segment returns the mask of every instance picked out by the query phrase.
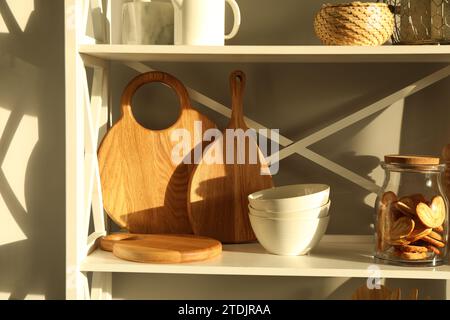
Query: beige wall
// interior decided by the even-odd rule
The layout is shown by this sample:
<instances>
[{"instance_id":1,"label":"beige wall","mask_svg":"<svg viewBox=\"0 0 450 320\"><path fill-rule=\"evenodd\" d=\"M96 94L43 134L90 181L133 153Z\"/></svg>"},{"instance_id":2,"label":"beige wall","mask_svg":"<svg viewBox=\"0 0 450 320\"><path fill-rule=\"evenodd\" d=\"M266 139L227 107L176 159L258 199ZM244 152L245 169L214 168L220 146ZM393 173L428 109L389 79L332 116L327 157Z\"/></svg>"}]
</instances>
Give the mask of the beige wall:
<instances>
[{"instance_id":1,"label":"beige wall","mask_svg":"<svg viewBox=\"0 0 450 320\"><path fill-rule=\"evenodd\" d=\"M27 298L64 298L65 241L64 148L64 60L63 0L1 0L0 5L0 45L0 225L0 298L22 299Z\"/></svg>"},{"instance_id":2,"label":"beige wall","mask_svg":"<svg viewBox=\"0 0 450 320\"><path fill-rule=\"evenodd\" d=\"M0 298L22 298L29 297L64 298L64 171L63 0L9 0L14 14L24 20L24 31L4 32L0 24L0 160L7 153L0 172L0 224L6 232L0 235ZM235 68L241 68L247 72L248 84L245 100L246 115L272 128L281 128L281 133L292 139L298 139L438 69L440 65L428 64L213 64L192 63L168 64L158 63L151 66L174 74L186 84L225 104L229 104L228 73ZM448 124L450 93L450 78L404 101L312 146L312 150L380 184L384 176L378 167L378 161L386 153L405 152L438 154L450 135ZM365 280L259 277L191 276L183 275L114 275L115 298L345 298ZM267 0L238 0L243 14L242 30L232 44L317 44L311 25L314 12L320 7L320 0L285 0L276 2ZM299 156L293 156L281 162L281 171L275 178L277 184L312 182L325 182L332 186L332 219L328 233L370 234L373 197L360 188ZM165 127L173 120L177 112L175 100L168 89L153 85L138 93L134 110L141 122L151 128ZM115 117L121 90L135 73L122 65L114 64L112 85ZM439 281L391 281L391 286L419 286L434 298L443 297L444 284ZM201 106L196 106L223 126L227 120ZM34 12L27 18L26 5L34 5ZM0 0L1 13L5 15L5 2Z\"/></svg>"}]
</instances>

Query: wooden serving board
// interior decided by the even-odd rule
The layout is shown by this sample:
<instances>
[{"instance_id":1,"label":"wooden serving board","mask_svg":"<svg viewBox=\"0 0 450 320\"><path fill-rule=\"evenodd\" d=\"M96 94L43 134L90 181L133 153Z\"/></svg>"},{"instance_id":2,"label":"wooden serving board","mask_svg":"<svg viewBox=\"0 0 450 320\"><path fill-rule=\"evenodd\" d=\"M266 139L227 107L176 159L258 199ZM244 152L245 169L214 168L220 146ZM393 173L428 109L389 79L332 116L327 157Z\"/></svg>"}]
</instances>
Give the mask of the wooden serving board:
<instances>
[{"instance_id":1,"label":"wooden serving board","mask_svg":"<svg viewBox=\"0 0 450 320\"><path fill-rule=\"evenodd\" d=\"M273 183L267 167L264 163L264 159L254 139L246 139L246 146L244 151L241 147L238 151L238 143L234 142L234 158L231 164L226 164L227 145L229 141L224 134L220 139L213 142L204 153L204 157L194 171L189 183L188 206L189 219L195 234L214 238L226 243L241 243L250 242L256 239L250 224L248 213L248 195L260 190L272 187ZM231 74L230 81L232 96L232 116L227 129L241 129L245 131L248 129L244 120L242 99L245 86L245 74L241 71L236 71ZM218 153L222 153L224 157L224 163L212 163L206 159L212 159ZM257 158L252 165L249 161L249 148L256 150ZM237 164L237 154L244 152L244 164ZM267 175L262 175L263 170Z\"/></svg>"},{"instance_id":2,"label":"wooden serving board","mask_svg":"<svg viewBox=\"0 0 450 320\"><path fill-rule=\"evenodd\" d=\"M120 242L135 240L144 240L152 237L152 235L146 234L141 234L121 233L114 233L116 234L111 234L107 236L101 237L99 243L100 247L102 250L112 252L113 250L114 245Z\"/></svg>"},{"instance_id":3,"label":"wooden serving board","mask_svg":"<svg viewBox=\"0 0 450 320\"><path fill-rule=\"evenodd\" d=\"M115 234L102 238L100 242L101 248L107 251L112 251L114 255L122 259L131 261L147 263L181 263L207 260L217 256L222 252L222 246L219 241L209 238L190 235L147 235L129 234L125 235Z\"/></svg>"},{"instance_id":4,"label":"wooden serving board","mask_svg":"<svg viewBox=\"0 0 450 320\"><path fill-rule=\"evenodd\" d=\"M173 141L171 137L174 132L181 129L190 134L190 147L195 148L194 141L195 122L199 123L203 132L208 129L216 127L214 123L191 107L189 97L186 89L180 81L168 74L161 72L150 72L138 76L129 83L122 96L122 114L120 119L108 132L101 144L98 153L104 208L113 221L121 227L135 233L165 233L176 234L193 233L189 222L186 205L189 178L194 166L190 164L184 164L182 160L173 161L172 152L179 141ZM132 95L143 85L152 82L160 82L172 88L178 96L181 110L180 115L176 122L168 128L163 130L149 130L138 124L133 115L131 105Z\"/></svg>"}]
</instances>

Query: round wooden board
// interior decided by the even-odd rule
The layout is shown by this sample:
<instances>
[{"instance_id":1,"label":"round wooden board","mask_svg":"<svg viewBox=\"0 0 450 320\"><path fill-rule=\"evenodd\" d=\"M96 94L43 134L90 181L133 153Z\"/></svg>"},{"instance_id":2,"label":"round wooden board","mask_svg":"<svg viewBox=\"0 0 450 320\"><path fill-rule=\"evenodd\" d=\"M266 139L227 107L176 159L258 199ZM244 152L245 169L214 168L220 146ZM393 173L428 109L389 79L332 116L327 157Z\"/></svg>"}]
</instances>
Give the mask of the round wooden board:
<instances>
[{"instance_id":1,"label":"round wooden board","mask_svg":"<svg viewBox=\"0 0 450 320\"><path fill-rule=\"evenodd\" d=\"M115 233L104 237L100 238L99 245L102 250L112 252L115 244L121 241L141 240L145 240L147 238L152 236L148 234L142 234L120 233Z\"/></svg>"},{"instance_id":2,"label":"round wooden board","mask_svg":"<svg viewBox=\"0 0 450 320\"><path fill-rule=\"evenodd\" d=\"M122 240L116 240L106 237L101 240L105 248L112 249L113 254L121 259L138 262L147 263L181 263L198 261L202 261L218 256L222 251L222 245L219 241L209 238L190 235L161 235L163 234L141 235L129 234L129 236L123 236Z\"/></svg>"},{"instance_id":3,"label":"round wooden board","mask_svg":"<svg viewBox=\"0 0 450 320\"><path fill-rule=\"evenodd\" d=\"M179 141L173 141L173 133L190 132L190 142L191 150L197 147L194 132L215 128L215 124L190 106L190 100L186 89L179 80L165 73L159 72L149 72L141 75L132 80L125 90L122 97L122 115L120 119L109 131L100 145L98 156L104 208L113 221L119 226L133 233L144 233L183 234L193 233L187 214L187 194L189 179L194 165L184 163L183 159L176 159L172 156L175 146L179 145ZM131 107L131 98L139 87L150 82L161 82L174 89L179 98L181 111L178 120L169 128L162 130L150 130L143 127L135 120Z\"/></svg>"}]
</instances>

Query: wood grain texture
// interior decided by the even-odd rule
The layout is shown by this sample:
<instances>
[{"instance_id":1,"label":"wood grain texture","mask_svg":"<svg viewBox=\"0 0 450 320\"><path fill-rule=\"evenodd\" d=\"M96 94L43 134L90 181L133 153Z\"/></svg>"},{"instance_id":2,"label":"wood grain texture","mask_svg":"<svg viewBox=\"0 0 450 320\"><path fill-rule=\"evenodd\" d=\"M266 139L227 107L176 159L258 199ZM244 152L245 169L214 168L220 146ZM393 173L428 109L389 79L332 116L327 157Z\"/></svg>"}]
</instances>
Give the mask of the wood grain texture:
<instances>
[{"instance_id":1,"label":"wood grain texture","mask_svg":"<svg viewBox=\"0 0 450 320\"><path fill-rule=\"evenodd\" d=\"M172 76L162 72L150 72L138 76L129 83L122 96L122 114L120 119L108 132L101 144L98 153L104 208L113 221L121 227L125 228L134 233L193 233L188 219L186 203L189 178L193 169L193 165L185 164L181 161L174 163L171 156L173 148L179 141L171 141L171 134L177 129L186 129L191 135L191 146L194 147L194 121L201 121L202 130L215 128L215 124L206 117L191 108L190 101L187 91L181 82ZM132 95L143 85L152 82L160 82L169 86L176 92L179 98L181 111L178 119L172 126L163 130L149 130L138 124L133 115L131 105Z\"/></svg>"},{"instance_id":2,"label":"wood grain texture","mask_svg":"<svg viewBox=\"0 0 450 320\"><path fill-rule=\"evenodd\" d=\"M122 241L139 240L144 240L147 238L151 238L152 235L148 234L141 234L121 233L115 233L107 236L101 237L99 241L99 245L102 250L112 252L115 244Z\"/></svg>"},{"instance_id":3,"label":"wood grain texture","mask_svg":"<svg viewBox=\"0 0 450 320\"><path fill-rule=\"evenodd\" d=\"M393 163L400 164L421 165L438 165L440 161L440 159L436 157L423 156L413 155L386 155L385 158L385 162L391 164L395 164Z\"/></svg>"},{"instance_id":4,"label":"wood grain texture","mask_svg":"<svg viewBox=\"0 0 450 320\"><path fill-rule=\"evenodd\" d=\"M235 138L232 149L225 147L232 142L224 135L219 139L213 142L205 152L202 160L194 171L189 184L188 205L189 218L195 234L212 237L226 243L242 243L254 241L255 237L249 221L248 212L248 194L274 186L270 175L261 175L262 171L268 174L268 168L264 163L264 159L254 139L247 137L245 147L238 148L238 144ZM243 115L243 106L242 99L245 86L245 74L240 71L236 71L231 74L230 80L232 95L232 115L227 129L240 129L247 130ZM230 150L234 152L232 164L207 162L207 158L211 159L216 152L222 152L224 159ZM252 147L256 150L257 156L253 165L249 163L249 151ZM237 154L244 152L245 164L237 164Z\"/></svg>"},{"instance_id":5,"label":"wood grain texture","mask_svg":"<svg viewBox=\"0 0 450 320\"><path fill-rule=\"evenodd\" d=\"M189 235L172 235L154 234L150 235L128 234L123 236L113 235L104 237L101 242L106 245L107 251L112 251L114 255L122 259L138 262L147 263L179 263L199 261L203 261L218 256L222 251L222 246L220 242L214 239Z\"/></svg>"}]
</instances>

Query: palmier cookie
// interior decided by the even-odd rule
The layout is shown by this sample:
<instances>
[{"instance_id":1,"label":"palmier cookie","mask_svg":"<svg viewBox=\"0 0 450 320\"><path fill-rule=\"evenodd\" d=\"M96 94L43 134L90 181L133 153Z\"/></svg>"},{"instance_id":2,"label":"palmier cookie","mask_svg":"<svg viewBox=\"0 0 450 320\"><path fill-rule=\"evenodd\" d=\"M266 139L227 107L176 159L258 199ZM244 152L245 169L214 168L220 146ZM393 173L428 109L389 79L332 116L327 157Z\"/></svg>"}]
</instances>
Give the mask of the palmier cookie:
<instances>
[{"instance_id":1,"label":"palmier cookie","mask_svg":"<svg viewBox=\"0 0 450 320\"><path fill-rule=\"evenodd\" d=\"M399 256L403 259L406 260L419 260L426 259L428 255L427 256L427 252L401 252Z\"/></svg>"},{"instance_id":2,"label":"palmier cookie","mask_svg":"<svg viewBox=\"0 0 450 320\"><path fill-rule=\"evenodd\" d=\"M402 239L408 237L413 231L415 227L415 224L414 220L408 217L401 217L393 223L390 229L390 239L395 241L396 240Z\"/></svg>"},{"instance_id":3,"label":"palmier cookie","mask_svg":"<svg viewBox=\"0 0 450 320\"><path fill-rule=\"evenodd\" d=\"M435 196L432 201L431 206L429 206L425 203L422 202L417 205L416 209L416 213L421 222L426 226L430 228L437 228L442 225L445 219L446 211L445 202L441 196Z\"/></svg>"},{"instance_id":4,"label":"palmier cookie","mask_svg":"<svg viewBox=\"0 0 450 320\"><path fill-rule=\"evenodd\" d=\"M413 245L404 245L397 247L401 252L419 253L428 252L428 250L426 247Z\"/></svg>"},{"instance_id":5,"label":"palmier cookie","mask_svg":"<svg viewBox=\"0 0 450 320\"><path fill-rule=\"evenodd\" d=\"M415 228L407 238L407 240L411 242L415 242L430 234L432 230L431 228L428 228L423 225L420 221L416 221L415 224Z\"/></svg>"},{"instance_id":6,"label":"palmier cookie","mask_svg":"<svg viewBox=\"0 0 450 320\"><path fill-rule=\"evenodd\" d=\"M429 251L435 253L436 255L440 255L441 253L441 251L437 248L431 245L428 245L427 248Z\"/></svg>"},{"instance_id":7,"label":"palmier cookie","mask_svg":"<svg viewBox=\"0 0 450 320\"><path fill-rule=\"evenodd\" d=\"M390 191L385 193L384 193L381 198L381 203L386 206L387 206L396 201L397 201L397 197L395 193Z\"/></svg>"},{"instance_id":8,"label":"palmier cookie","mask_svg":"<svg viewBox=\"0 0 450 320\"><path fill-rule=\"evenodd\" d=\"M377 243L378 251L385 251L389 246L387 242L388 237L387 232L387 225L389 225L392 220L392 215L389 209L391 205L391 203L397 200L397 196L392 192L387 192L382 195L380 203L379 212L379 221L377 229L378 235L377 239Z\"/></svg>"},{"instance_id":9,"label":"palmier cookie","mask_svg":"<svg viewBox=\"0 0 450 320\"><path fill-rule=\"evenodd\" d=\"M398 210L404 214L408 216L415 216L416 214L416 205L413 199L412 199L408 197L403 197L405 198L402 198L396 202L395 201L394 207Z\"/></svg>"},{"instance_id":10,"label":"palmier cookie","mask_svg":"<svg viewBox=\"0 0 450 320\"><path fill-rule=\"evenodd\" d=\"M439 241L443 241L443 236L438 233L434 231L432 231L427 235L430 237L434 239Z\"/></svg>"},{"instance_id":11,"label":"palmier cookie","mask_svg":"<svg viewBox=\"0 0 450 320\"><path fill-rule=\"evenodd\" d=\"M427 242L432 245L438 248L444 248L446 244L438 240L436 240L428 236L426 236L422 238L422 240Z\"/></svg>"}]
</instances>

